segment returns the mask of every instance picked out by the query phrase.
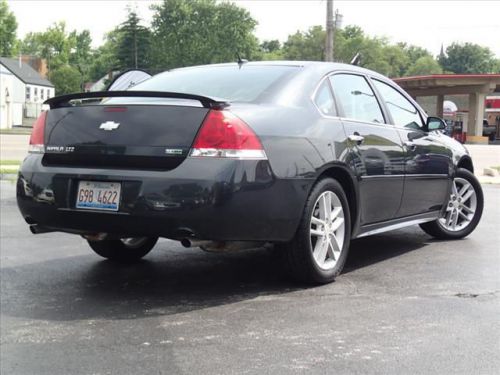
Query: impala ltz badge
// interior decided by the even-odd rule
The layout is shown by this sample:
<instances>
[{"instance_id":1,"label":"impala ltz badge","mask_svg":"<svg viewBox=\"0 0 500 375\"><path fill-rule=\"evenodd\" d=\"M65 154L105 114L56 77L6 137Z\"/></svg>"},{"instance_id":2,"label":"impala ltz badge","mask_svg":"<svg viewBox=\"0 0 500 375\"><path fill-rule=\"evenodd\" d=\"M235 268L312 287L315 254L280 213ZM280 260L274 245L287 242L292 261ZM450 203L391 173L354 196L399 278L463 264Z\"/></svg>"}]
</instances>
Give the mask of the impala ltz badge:
<instances>
[{"instance_id":1,"label":"impala ltz badge","mask_svg":"<svg viewBox=\"0 0 500 375\"><path fill-rule=\"evenodd\" d=\"M108 131L111 131L117 129L120 125L120 123L118 123L111 121L107 121L103 123L102 123L99 128L100 129Z\"/></svg>"}]
</instances>

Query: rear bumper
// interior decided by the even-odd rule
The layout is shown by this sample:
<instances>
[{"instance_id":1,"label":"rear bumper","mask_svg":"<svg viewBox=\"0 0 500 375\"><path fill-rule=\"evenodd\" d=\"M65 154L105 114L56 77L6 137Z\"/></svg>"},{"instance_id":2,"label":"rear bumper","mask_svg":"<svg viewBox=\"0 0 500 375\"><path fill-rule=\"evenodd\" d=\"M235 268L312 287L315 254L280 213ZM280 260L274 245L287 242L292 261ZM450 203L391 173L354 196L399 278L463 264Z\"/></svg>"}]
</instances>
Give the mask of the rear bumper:
<instances>
[{"instance_id":1,"label":"rear bumper","mask_svg":"<svg viewBox=\"0 0 500 375\"><path fill-rule=\"evenodd\" d=\"M254 161L188 158L176 168L170 171L115 170L79 168L46 167L41 164L42 155L31 154L26 158L20 170L17 185L17 200L20 211L27 221L58 231L74 233L95 233L102 232L123 236L158 236L176 239L187 237L210 240L228 241L232 240L287 241L292 238L297 228L310 185L313 181L302 179L276 179L272 173L268 161ZM121 182L122 186L120 212L104 212L75 209L76 191L80 180Z\"/></svg>"}]
</instances>

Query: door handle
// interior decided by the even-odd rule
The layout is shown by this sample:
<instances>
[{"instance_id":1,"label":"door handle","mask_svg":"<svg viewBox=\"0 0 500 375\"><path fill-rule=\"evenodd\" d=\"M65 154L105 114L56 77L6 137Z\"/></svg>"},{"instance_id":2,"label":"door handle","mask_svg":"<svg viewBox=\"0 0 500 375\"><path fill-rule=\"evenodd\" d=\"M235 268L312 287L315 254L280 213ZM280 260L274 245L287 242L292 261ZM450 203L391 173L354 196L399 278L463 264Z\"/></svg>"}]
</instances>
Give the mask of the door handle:
<instances>
[{"instance_id":1,"label":"door handle","mask_svg":"<svg viewBox=\"0 0 500 375\"><path fill-rule=\"evenodd\" d=\"M412 151L416 151L415 150L417 146L414 142L410 141L404 141L403 143L406 148Z\"/></svg>"},{"instance_id":2,"label":"door handle","mask_svg":"<svg viewBox=\"0 0 500 375\"><path fill-rule=\"evenodd\" d=\"M348 139L353 142L357 143L358 145L362 143L364 140L364 136L359 135L358 133L354 133L354 134L348 136Z\"/></svg>"}]
</instances>

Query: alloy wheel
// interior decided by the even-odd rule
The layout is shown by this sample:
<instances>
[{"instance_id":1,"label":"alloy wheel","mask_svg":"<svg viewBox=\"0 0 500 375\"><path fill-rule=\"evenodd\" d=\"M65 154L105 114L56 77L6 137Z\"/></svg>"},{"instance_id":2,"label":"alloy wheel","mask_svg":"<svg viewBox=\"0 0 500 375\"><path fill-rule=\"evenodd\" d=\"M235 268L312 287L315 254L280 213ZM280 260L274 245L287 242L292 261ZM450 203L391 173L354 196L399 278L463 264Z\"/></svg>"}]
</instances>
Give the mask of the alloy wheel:
<instances>
[{"instance_id":1,"label":"alloy wheel","mask_svg":"<svg viewBox=\"0 0 500 375\"><path fill-rule=\"evenodd\" d=\"M340 258L344 244L345 234L345 224L344 213L340 199L333 191L325 191L317 199L312 212L310 223L310 238L314 261L318 267L324 270L329 270L334 268Z\"/></svg>"},{"instance_id":2,"label":"alloy wheel","mask_svg":"<svg viewBox=\"0 0 500 375\"><path fill-rule=\"evenodd\" d=\"M138 248L142 246L148 239L148 237L131 237L129 238L122 238L120 239L123 244L128 247L133 249L134 248Z\"/></svg>"},{"instance_id":3,"label":"alloy wheel","mask_svg":"<svg viewBox=\"0 0 500 375\"><path fill-rule=\"evenodd\" d=\"M473 221L477 206L477 197L476 192L472 184L463 178L458 177L453 180L451 189L450 198L447 205L445 216L439 219L439 222L442 227L449 231L456 232L464 229Z\"/></svg>"}]
</instances>

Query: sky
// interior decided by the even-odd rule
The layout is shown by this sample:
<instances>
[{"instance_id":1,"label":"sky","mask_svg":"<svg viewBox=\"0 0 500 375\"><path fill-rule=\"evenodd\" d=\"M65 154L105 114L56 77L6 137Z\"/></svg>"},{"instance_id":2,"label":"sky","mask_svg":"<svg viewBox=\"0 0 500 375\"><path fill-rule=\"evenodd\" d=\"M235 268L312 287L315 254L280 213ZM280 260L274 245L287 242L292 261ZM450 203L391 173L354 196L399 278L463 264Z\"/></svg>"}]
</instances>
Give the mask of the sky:
<instances>
[{"instance_id":1,"label":"sky","mask_svg":"<svg viewBox=\"0 0 500 375\"><path fill-rule=\"evenodd\" d=\"M392 42L405 42L426 48L436 56L439 52L442 45L447 46L454 42L470 42L489 47L500 59L500 1L482 1L478 0L458 1L419 0L421 1L334 0L334 6L343 16L343 25L358 25L370 36L385 36ZM102 43L104 34L126 19L126 4L136 6L139 14L147 24L151 21L153 12L149 9L151 5L161 1L143 0L135 1L109 0L89 0L85 1L69 0L7 0L8 4L18 20L18 37L22 38L29 32L43 31L54 22L64 20L69 30L90 30L95 48ZM326 0L236 0L235 3L247 9L258 23L256 34L260 40L275 39L285 41L288 35L300 30L305 30L314 25L324 25L326 16Z\"/></svg>"}]
</instances>

